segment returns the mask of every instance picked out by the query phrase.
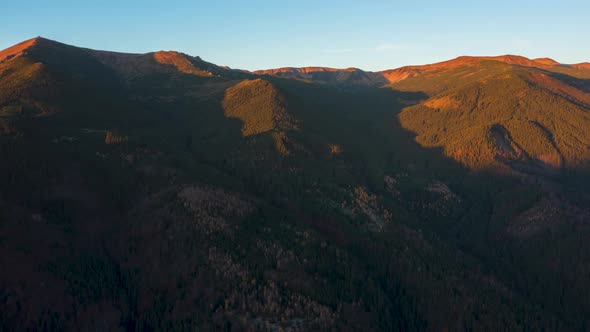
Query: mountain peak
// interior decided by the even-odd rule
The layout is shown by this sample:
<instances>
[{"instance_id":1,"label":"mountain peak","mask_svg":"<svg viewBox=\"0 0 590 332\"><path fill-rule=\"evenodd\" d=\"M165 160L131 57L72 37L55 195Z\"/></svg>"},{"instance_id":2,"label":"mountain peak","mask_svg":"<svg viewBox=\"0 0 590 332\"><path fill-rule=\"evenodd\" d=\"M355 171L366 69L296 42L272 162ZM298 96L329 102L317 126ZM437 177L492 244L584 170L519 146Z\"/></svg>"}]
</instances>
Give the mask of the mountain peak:
<instances>
[{"instance_id":1,"label":"mountain peak","mask_svg":"<svg viewBox=\"0 0 590 332\"><path fill-rule=\"evenodd\" d=\"M590 62L582 62L584 63L580 63L571 65L571 67L578 69L590 69Z\"/></svg>"},{"instance_id":2,"label":"mountain peak","mask_svg":"<svg viewBox=\"0 0 590 332\"><path fill-rule=\"evenodd\" d=\"M27 50L33 46L46 39L39 37L34 38L30 39L17 44L6 49L0 51L0 63L14 59L21 55Z\"/></svg>"},{"instance_id":3,"label":"mountain peak","mask_svg":"<svg viewBox=\"0 0 590 332\"><path fill-rule=\"evenodd\" d=\"M476 64L483 60L496 61L512 65L526 66L529 67L552 66L559 65L559 63L549 58L544 58L530 59L526 57L518 55L506 54L507 55L491 56L461 56L453 60L436 64L433 65L440 65L457 64L461 65L466 64Z\"/></svg>"},{"instance_id":4,"label":"mountain peak","mask_svg":"<svg viewBox=\"0 0 590 332\"><path fill-rule=\"evenodd\" d=\"M547 69L560 65L560 63L550 58L541 58L531 59L518 55L507 54L496 56L460 56L454 59L437 63L422 65L405 66L400 68L383 71L379 73L391 83L394 83L423 74L435 72L443 70L453 70L460 67L466 66L473 67L478 66L484 61L495 61L509 65ZM582 63L579 68L584 68Z\"/></svg>"},{"instance_id":5,"label":"mountain peak","mask_svg":"<svg viewBox=\"0 0 590 332\"><path fill-rule=\"evenodd\" d=\"M4 50L0 50L0 64L17 58L25 54L29 54L29 51L34 48L38 49L40 47L46 48L50 48L66 46L65 44L39 36L29 39L12 46Z\"/></svg>"},{"instance_id":6,"label":"mountain peak","mask_svg":"<svg viewBox=\"0 0 590 332\"><path fill-rule=\"evenodd\" d=\"M200 76L212 76L213 74L206 70L201 68L197 68L193 62L190 56L176 51L158 51L153 54L154 59L161 64L167 65L171 65L177 68L179 72Z\"/></svg>"},{"instance_id":7,"label":"mountain peak","mask_svg":"<svg viewBox=\"0 0 590 332\"><path fill-rule=\"evenodd\" d=\"M536 62L538 62L537 63L554 66L556 65L560 65L560 63L550 58L546 57L544 58L536 58L532 60Z\"/></svg>"},{"instance_id":8,"label":"mountain peak","mask_svg":"<svg viewBox=\"0 0 590 332\"><path fill-rule=\"evenodd\" d=\"M546 57L540 58L530 59L526 57L518 55L509 55L494 56L490 57L474 57L481 60L492 60L501 62L513 65L517 65L531 67L549 67L556 66L560 65L560 63L550 58Z\"/></svg>"}]
</instances>

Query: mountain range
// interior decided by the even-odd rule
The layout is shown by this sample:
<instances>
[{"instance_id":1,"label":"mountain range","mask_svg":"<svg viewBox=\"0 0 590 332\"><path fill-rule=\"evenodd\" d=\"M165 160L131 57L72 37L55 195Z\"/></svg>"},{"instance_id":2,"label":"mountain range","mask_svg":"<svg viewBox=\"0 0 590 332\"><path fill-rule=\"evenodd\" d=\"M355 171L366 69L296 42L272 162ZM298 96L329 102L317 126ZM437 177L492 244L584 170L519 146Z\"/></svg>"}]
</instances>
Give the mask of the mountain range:
<instances>
[{"instance_id":1,"label":"mountain range","mask_svg":"<svg viewBox=\"0 0 590 332\"><path fill-rule=\"evenodd\" d=\"M176 51L130 54L81 48L38 37L0 51L0 292L0 330L290 330L590 330L590 63L565 65L548 58L528 59L520 56L462 57L440 63L374 72L316 67L271 69L252 72L224 67Z\"/></svg>"}]
</instances>

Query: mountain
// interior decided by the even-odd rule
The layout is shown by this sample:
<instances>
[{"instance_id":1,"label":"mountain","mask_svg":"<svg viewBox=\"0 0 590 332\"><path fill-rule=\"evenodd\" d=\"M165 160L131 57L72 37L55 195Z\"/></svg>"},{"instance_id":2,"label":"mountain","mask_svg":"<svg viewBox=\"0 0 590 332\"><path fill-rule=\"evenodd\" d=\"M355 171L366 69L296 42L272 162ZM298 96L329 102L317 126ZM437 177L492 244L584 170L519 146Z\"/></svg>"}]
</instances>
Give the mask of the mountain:
<instances>
[{"instance_id":1,"label":"mountain","mask_svg":"<svg viewBox=\"0 0 590 332\"><path fill-rule=\"evenodd\" d=\"M22 55L24 51L31 47L43 38L38 37L20 43L1 51L0 52L0 63L7 62L16 58Z\"/></svg>"},{"instance_id":2,"label":"mountain","mask_svg":"<svg viewBox=\"0 0 590 332\"><path fill-rule=\"evenodd\" d=\"M81 48L37 37L0 52L0 267L0 330L520 330L587 330L590 326L590 247L589 136L590 72L582 65L563 65L549 59L532 60L517 56L463 57L432 65L406 67L375 73L355 69L291 68L250 73L212 64L200 58L173 51L127 54Z\"/></svg>"},{"instance_id":3,"label":"mountain","mask_svg":"<svg viewBox=\"0 0 590 332\"><path fill-rule=\"evenodd\" d=\"M590 64L589 62L586 62L582 63L571 65L571 67L578 69L590 69Z\"/></svg>"},{"instance_id":4,"label":"mountain","mask_svg":"<svg viewBox=\"0 0 590 332\"><path fill-rule=\"evenodd\" d=\"M483 62L490 61L526 67L553 70L560 68L586 69L590 68L586 63L568 65L562 64L550 58L545 58L529 59L521 56L513 55L504 55L500 56L462 56L455 59L434 64L417 66L409 66L377 72L369 72L354 68L339 69L322 67L305 67L299 68L287 67L275 69L259 70L252 72L257 75L270 75L280 77L323 83L351 85L360 85L375 86L398 82L407 78L432 73L439 73L442 71L450 70L460 67L471 67L478 66Z\"/></svg>"},{"instance_id":5,"label":"mountain","mask_svg":"<svg viewBox=\"0 0 590 332\"><path fill-rule=\"evenodd\" d=\"M279 77L304 80L306 81L332 84L361 85L369 86L383 84L387 82L377 73L368 72L355 68L339 69L320 67L315 67L293 68L288 67L276 69L254 71L253 73L257 75L270 75Z\"/></svg>"},{"instance_id":6,"label":"mountain","mask_svg":"<svg viewBox=\"0 0 590 332\"><path fill-rule=\"evenodd\" d=\"M487 168L496 164L509 164L511 168L536 172L552 172L559 171L568 164L575 168L588 163L590 144L587 135L582 134L589 125L586 114L590 105L589 86L585 81L576 79L588 74L582 65L562 65L550 58L530 59L520 56L506 55L493 57L460 57L449 61L423 66L411 66L375 73L363 73L367 79L360 81L344 74L360 72L356 69L341 70L326 68L286 68L253 72L260 75L268 75L307 80L314 82L340 84L384 85L391 84L392 88L403 91L417 91L426 93L429 97L400 114L403 126L417 133L418 142L427 147L443 147L446 155L473 169ZM568 128L556 129L558 123L568 121ZM576 137L576 144L572 144L566 137ZM566 73L572 76L557 76L558 73Z\"/></svg>"},{"instance_id":7,"label":"mountain","mask_svg":"<svg viewBox=\"0 0 590 332\"><path fill-rule=\"evenodd\" d=\"M477 72L466 66L443 66L433 72L424 71L421 75L394 83L393 87L402 90L419 90L427 93L429 98L399 114L403 125L418 134L417 140L424 146L443 147L445 154L472 168L486 168L498 162L520 170L557 171L565 167L578 168L588 163L590 140L584 133L590 124L587 114L590 106L590 97L587 83L572 76L560 75L543 66L522 66L527 61L489 62L477 59Z\"/></svg>"},{"instance_id":8,"label":"mountain","mask_svg":"<svg viewBox=\"0 0 590 332\"><path fill-rule=\"evenodd\" d=\"M533 68L542 69L554 72L558 72L565 70L570 74L581 75L575 71L570 69L584 69L582 64L576 65L569 65L561 64L554 60L549 58L540 58L532 60L521 56L511 55L505 55L501 56L484 57L480 56L462 56L455 59L434 64L418 66L408 66L391 70L386 70L379 73L387 78L390 83L395 83L410 77L429 74L439 74L446 71L455 70L462 67L467 68L479 67L484 63L502 63L508 65Z\"/></svg>"}]
</instances>

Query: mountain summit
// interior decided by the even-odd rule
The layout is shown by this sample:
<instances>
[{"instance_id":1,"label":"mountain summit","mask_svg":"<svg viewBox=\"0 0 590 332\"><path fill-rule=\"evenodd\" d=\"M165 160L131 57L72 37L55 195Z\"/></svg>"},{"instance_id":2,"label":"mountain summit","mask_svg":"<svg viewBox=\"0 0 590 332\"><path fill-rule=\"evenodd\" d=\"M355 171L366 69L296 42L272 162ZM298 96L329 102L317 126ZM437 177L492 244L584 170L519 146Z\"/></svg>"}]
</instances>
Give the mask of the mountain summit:
<instances>
[{"instance_id":1,"label":"mountain summit","mask_svg":"<svg viewBox=\"0 0 590 332\"><path fill-rule=\"evenodd\" d=\"M20 43L1 51L0 52L0 63L8 61L17 57L23 54L23 52L37 43L37 41L42 38L38 37Z\"/></svg>"}]
</instances>

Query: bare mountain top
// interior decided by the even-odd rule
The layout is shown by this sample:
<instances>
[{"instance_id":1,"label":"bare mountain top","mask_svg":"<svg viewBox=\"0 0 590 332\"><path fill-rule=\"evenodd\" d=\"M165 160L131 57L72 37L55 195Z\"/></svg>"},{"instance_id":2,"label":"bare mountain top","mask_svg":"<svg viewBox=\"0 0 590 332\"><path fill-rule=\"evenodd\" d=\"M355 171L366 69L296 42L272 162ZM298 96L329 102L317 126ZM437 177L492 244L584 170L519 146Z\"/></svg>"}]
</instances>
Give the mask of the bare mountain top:
<instances>
[{"instance_id":1,"label":"bare mountain top","mask_svg":"<svg viewBox=\"0 0 590 332\"><path fill-rule=\"evenodd\" d=\"M263 75L275 75L281 73L292 73L309 74L315 72L352 72L363 71L357 68L351 68L341 69L325 67L302 67L298 68L292 67L283 67L281 68L265 70L258 70L253 72L254 74Z\"/></svg>"},{"instance_id":2,"label":"bare mountain top","mask_svg":"<svg viewBox=\"0 0 590 332\"><path fill-rule=\"evenodd\" d=\"M367 72L357 68L338 69L325 67L304 67L300 68L284 67L283 68L253 71L253 73L257 75L268 75L286 78L303 80L321 83L342 84L367 85L365 86L384 84L386 82L380 74L371 72Z\"/></svg>"},{"instance_id":3,"label":"bare mountain top","mask_svg":"<svg viewBox=\"0 0 590 332\"><path fill-rule=\"evenodd\" d=\"M516 55L504 55L500 56L463 56L450 60L432 64L413 66L407 66L399 68L380 72L390 83L395 83L410 77L414 77L423 74L438 73L449 70L453 70L460 67L475 67L480 65L485 61L492 61L511 65L527 67L548 69L561 65L557 61L547 58L529 59L525 57Z\"/></svg>"},{"instance_id":4,"label":"bare mountain top","mask_svg":"<svg viewBox=\"0 0 590 332\"><path fill-rule=\"evenodd\" d=\"M52 41L45 39L41 37L37 37L22 42L15 45L4 50L0 50L0 63L14 59L19 57L29 49L34 46L40 43L51 43Z\"/></svg>"},{"instance_id":5,"label":"bare mountain top","mask_svg":"<svg viewBox=\"0 0 590 332\"><path fill-rule=\"evenodd\" d=\"M573 68L582 69L590 70L590 62L582 62L584 63L580 63L571 65Z\"/></svg>"}]
</instances>

